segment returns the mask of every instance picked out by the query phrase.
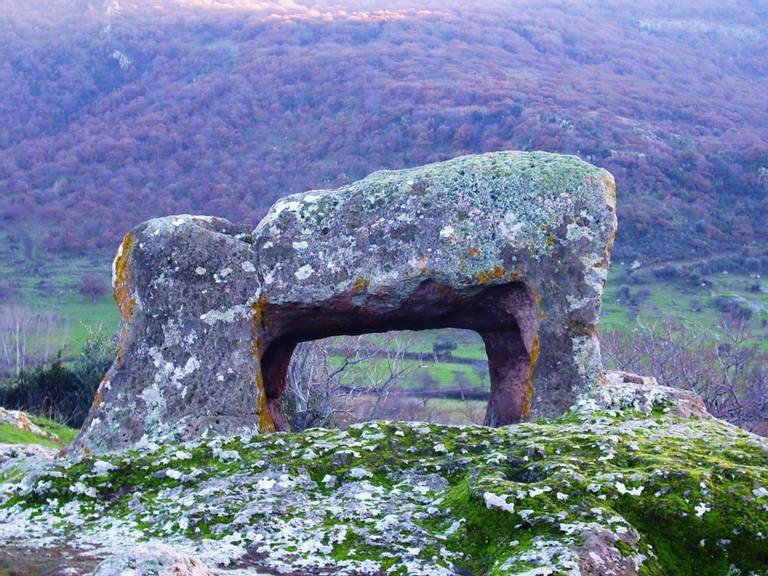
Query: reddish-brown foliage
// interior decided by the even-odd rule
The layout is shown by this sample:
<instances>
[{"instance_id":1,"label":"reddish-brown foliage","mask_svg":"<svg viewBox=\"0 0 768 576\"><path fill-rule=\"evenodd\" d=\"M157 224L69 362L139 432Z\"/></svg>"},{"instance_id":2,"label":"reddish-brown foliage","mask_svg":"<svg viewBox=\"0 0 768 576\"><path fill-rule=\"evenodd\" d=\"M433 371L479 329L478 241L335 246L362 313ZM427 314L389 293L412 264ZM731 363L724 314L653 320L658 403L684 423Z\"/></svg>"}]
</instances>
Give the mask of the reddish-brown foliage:
<instances>
[{"instance_id":1,"label":"reddish-brown foliage","mask_svg":"<svg viewBox=\"0 0 768 576\"><path fill-rule=\"evenodd\" d=\"M743 0L697 2L695 15L658 1L564 2L484 2L387 2L389 12L379 12L373 1L344 2L346 13L330 1L281 8L262 2L239 2L241 9L221 9L228 1L122 2L116 12L109 2L0 0L6 18L0 28L0 219L10 228L33 219L47 223L47 244L52 250L86 251L114 245L126 230L145 218L171 213L201 212L254 222L277 197L309 188L338 186L376 169L405 167L471 152L516 148L575 153L614 172L621 190L619 256L679 257L759 244L765 235L768 152L768 11Z\"/></svg>"}]
</instances>

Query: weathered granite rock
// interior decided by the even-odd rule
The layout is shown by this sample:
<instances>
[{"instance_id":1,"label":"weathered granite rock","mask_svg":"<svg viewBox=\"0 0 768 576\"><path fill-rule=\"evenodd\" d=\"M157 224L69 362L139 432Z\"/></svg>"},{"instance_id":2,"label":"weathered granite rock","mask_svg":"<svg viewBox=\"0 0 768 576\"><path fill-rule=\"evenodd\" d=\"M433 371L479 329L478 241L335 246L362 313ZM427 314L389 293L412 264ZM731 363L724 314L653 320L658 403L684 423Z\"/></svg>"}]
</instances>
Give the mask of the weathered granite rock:
<instances>
[{"instance_id":1,"label":"weathered granite rock","mask_svg":"<svg viewBox=\"0 0 768 576\"><path fill-rule=\"evenodd\" d=\"M335 335L448 327L474 329L485 339L492 385L487 424L500 426L533 416L562 414L581 392L598 384L602 370L597 332L601 299L616 225L614 180L609 173L571 157L539 153L504 152L462 158L408 170L379 172L339 190L306 192L279 200L253 231L210 217L180 216L147 221L126 236L115 261L114 292L125 322L120 353L101 387L75 448L99 451L149 441L194 438L206 432L225 434L286 428L276 400L282 394L292 351L298 342Z\"/></svg>"},{"instance_id":2,"label":"weathered granite rock","mask_svg":"<svg viewBox=\"0 0 768 576\"><path fill-rule=\"evenodd\" d=\"M708 415L683 417L678 394L662 386L616 382L598 386L597 400L585 394L564 416L500 428L378 421L332 430L314 429L292 434L200 438L179 444L147 445L136 449L58 459L24 477L0 482L0 557L7 569L24 574L46 574L38 560L58 552L60 569L78 567L84 554L96 562L108 558L97 575L154 567L136 560L164 561L166 567L191 556L220 576L253 576L258 574L351 576L391 574L453 576L469 574L607 576L749 575L768 576L768 441ZM163 542L186 555L137 554L133 547L147 541Z\"/></svg>"},{"instance_id":3,"label":"weathered granite rock","mask_svg":"<svg viewBox=\"0 0 768 576\"><path fill-rule=\"evenodd\" d=\"M618 371L607 371L601 385L592 389L588 396L603 408L615 410L630 408L650 414L654 406L659 404L660 399L665 399L669 404L669 409L672 413L684 417L709 417L710 415L702 399L694 392L666 386L659 386L655 377L645 377Z\"/></svg>"},{"instance_id":4,"label":"weathered granite rock","mask_svg":"<svg viewBox=\"0 0 768 576\"><path fill-rule=\"evenodd\" d=\"M33 469L40 464L54 459L57 455L59 450L42 446L37 444L12 444L0 443L0 479L13 474L19 475Z\"/></svg>"},{"instance_id":5,"label":"weathered granite rock","mask_svg":"<svg viewBox=\"0 0 768 576\"><path fill-rule=\"evenodd\" d=\"M0 424L8 424L20 429L49 439L55 441L59 440L58 436L42 429L33 422L25 412L17 410L9 410L0 406Z\"/></svg>"},{"instance_id":6,"label":"weathered granite rock","mask_svg":"<svg viewBox=\"0 0 768 576\"><path fill-rule=\"evenodd\" d=\"M100 563L92 576L214 576L214 572L207 568L201 561L194 557L174 549L164 544L155 542L135 546Z\"/></svg>"}]
</instances>

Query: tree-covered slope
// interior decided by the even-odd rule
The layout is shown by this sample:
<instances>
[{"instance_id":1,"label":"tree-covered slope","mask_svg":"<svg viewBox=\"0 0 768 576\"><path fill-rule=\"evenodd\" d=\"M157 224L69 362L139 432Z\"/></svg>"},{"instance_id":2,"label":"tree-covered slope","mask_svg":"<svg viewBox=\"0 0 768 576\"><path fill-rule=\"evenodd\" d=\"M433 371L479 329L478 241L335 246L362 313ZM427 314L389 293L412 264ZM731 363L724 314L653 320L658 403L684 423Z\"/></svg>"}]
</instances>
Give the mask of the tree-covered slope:
<instances>
[{"instance_id":1,"label":"tree-covered slope","mask_svg":"<svg viewBox=\"0 0 768 576\"><path fill-rule=\"evenodd\" d=\"M146 218L172 213L207 213L253 223L278 196L312 188L337 186L377 169L411 166L472 152L513 148L575 153L612 171L618 179L622 228L617 246L619 256L658 259L759 248L765 219L768 184L768 79L768 12L757 3L744 0L706 1L685 9L653 0L642 2L499 2L264 2L252 0L78 1L0 1L5 18L0 27L0 215L4 228L44 238L48 249L67 252L112 247L124 232Z\"/></svg>"}]
</instances>

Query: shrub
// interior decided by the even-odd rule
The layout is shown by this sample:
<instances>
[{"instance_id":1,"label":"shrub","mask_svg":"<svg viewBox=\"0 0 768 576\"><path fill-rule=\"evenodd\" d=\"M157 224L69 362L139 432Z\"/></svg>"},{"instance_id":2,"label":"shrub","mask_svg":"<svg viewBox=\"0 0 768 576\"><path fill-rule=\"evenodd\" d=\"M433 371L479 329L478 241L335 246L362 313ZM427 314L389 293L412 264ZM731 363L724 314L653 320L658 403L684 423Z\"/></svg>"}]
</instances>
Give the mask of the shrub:
<instances>
[{"instance_id":1,"label":"shrub","mask_svg":"<svg viewBox=\"0 0 768 576\"><path fill-rule=\"evenodd\" d=\"M679 278L681 274L681 272L679 268L670 265L666 265L662 267L654 270L653 273L656 278L663 280L673 280Z\"/></svg>"},{"instance_id":2,"label":"shrub","mask_svg":"<svg viewBox=\"0 0 768 576\"><path fill-rule=\"evenodd\" d=\"M117 353L117 345L115 339L106 332L100 324L96 327L89 326L87 330L87 337L82 351L72 365L72 370L80 382L86 383L93 388L92 399L96 389L112 363Z\"/></svg>"},{"instance_id":3,"label":"shrub","mask_svg":"<svg viewBox=\"0 0 768 576\"><path fill-rule=\"evenodd\" d=\"M80 293L84 296L95 302L100 298L107 294L108 290L109 290L107 284L100 275L92 272L86 272L81 275L79 287L78 288Z\"/></svg>"},{"instance_id":4,"label":"shrub","mask_svg":"<svg viewBox=\"0 0 768 576\"><path fill-rule=\"evenodd\" d=\"M24 372L0 388L0 405L10 409L17 409L53 419L73 427L80 427L88 413L97 389L104 374L109 367L116 353L116 346L105 332L100 328L89 329L89 335L83 350L70 366L64 364L60 355L50 367L41 366L28 372Z\"/></svg>"},{"instance_id":5,"label":"shrub","mask_svg":"<svg viewBox=\"0 0 768 576\"><path fill-rule=\"evenodd\" d=\"M715 306L721 313L726 314L733 318L747 320L751 318L752 314L752 310L739 302L728 296L720 295L715 298L713 302Z\"/></svg>"},{"instance_id":6,"label":"shrub","mask_svg":"<svg viewBox=\"0 0 768 576\"><path fill-rule=\"evenodd\" d=\"M81 426L93 396L85 399L89 391L85 390L73 372L58 359L51 367L39 367L29 372L25 372L7 383L0 391L0 405L10 409L16 409L47 417L74 426ZM86 408L82 409L84 403Z\"/></svg>"}]
</instances>

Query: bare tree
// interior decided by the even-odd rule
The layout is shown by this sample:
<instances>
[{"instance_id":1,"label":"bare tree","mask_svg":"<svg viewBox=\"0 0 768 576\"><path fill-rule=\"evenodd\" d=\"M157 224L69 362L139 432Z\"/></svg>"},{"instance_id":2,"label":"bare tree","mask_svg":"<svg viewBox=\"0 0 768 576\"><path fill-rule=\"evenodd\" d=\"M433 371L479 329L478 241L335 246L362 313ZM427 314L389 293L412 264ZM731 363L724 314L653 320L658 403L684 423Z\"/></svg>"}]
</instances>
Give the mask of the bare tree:
<instances>
[{"instance_id":1,"label":"bare tree","mask_svg":"<svg viewBox=\"0 0 768 576\"><path fill-rule=\"evenodd\" d=\"M34 312L25 306L17 305L0 305L0 373L11 374L17 376L32 366L50 362L58 351L56 347L56 336L61 333L63 328L61 320L56 315Z\"/></svg>"},{"instance_id":2,"label":"bare tree","mask_svg":"<svg viewBox=\"0 0 768 576\"><path fill-rule=\"evenodd\" d=\"M661 384L697 391L712 414L761 434L768 435L768 353L760 344L753 326L744 318L723 316L715 333L695 332L684 326L669 322L640 327L628 335L617 332L606 332L601 340L607 358L616 368L656 376Z\"/></svg>"},{"instance_id":3,"label":"bare tree","mask_svg":"<svg viewBox=\"0 0 768 576\"><path fill-rule=\"evenodd\" d=\"M420 365L405 357L412 343L394 335L382 335L377 347L371 347L367 338L362 336L337 339L333 344L327 340L301 343L294 352L288 374L287 388L283 398L283 408L287 418L294 430L351 423L386 417L391 408L391 400L400 396L394 393L407 375Z\"/></svg>"}]
</instances>

